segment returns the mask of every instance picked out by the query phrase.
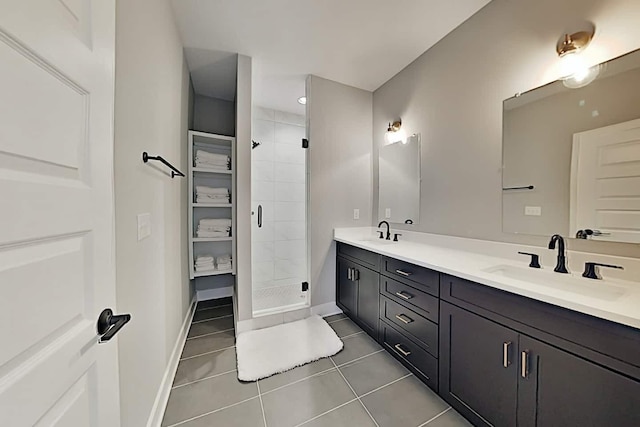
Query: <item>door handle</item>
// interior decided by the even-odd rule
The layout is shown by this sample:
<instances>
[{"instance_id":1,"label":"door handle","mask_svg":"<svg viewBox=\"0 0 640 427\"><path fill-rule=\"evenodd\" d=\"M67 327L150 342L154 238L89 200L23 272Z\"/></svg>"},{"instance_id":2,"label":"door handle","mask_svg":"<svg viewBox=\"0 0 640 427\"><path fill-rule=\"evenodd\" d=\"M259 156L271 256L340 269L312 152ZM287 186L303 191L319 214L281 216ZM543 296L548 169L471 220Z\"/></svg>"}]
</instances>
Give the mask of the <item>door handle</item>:
<instances>
[{"instance_id":1,"label":"door handle","mask_svg":"<svg viewBox=\"0 0 640 427\"><path fill-rule=\"evenodd\" d=\"M352 280L352 269L349 267L347 271L348 275L347 273L348 280Z\"/></svg>"},{"instance_id":2,"label":"door handle","mask_svg":"<svg viewBox=\"0 0 640 427\"><path fill-rule=\"evenodd\" d=\"M410 294L403 291L399 291L395 293L398 296L406 300L409 300L413 298L414 296Z\"/></svg>"},{"instance_id":3,"label":"door handle","mask_svg":"<svg viewBox=\"0 0 640 427\"><path fill-rule=\"evenodd\" d=\"M262 226L262 205L258 205L258 228L261 228Z\"/></svg>"},{"instance_id":4,"label":"door handle","mask_svg":"<svg viewBox=\"0 0 640 427\"><path fill-rule=\"evenodd\" d=\"M99 316L97 323L97 331L100 336L98 343L108 342L123 326L131 320L131 314L114 315L111 309L108 308L103 310Z\"/></svg>"},{"instance_id":5,"label":"door handle","mask_svg":"<svg viewBox=\"0 0 640 427\"><path fill-rule=\"evenodd\" d=\"M526 350L521 352L521 377L526 379L529 373L528 363L529 359L529 352L530 351Z\"/></svg>"},{"instance_id":6,"label":"door handle","mask_svg":"<svg viewBox=\"0 0 640 427\"><path fill-rule=\"evenodd\" d=\"M358 281L360 277L360 274L358 269L353 269L353 279L354 281Z\"/></svg>"},{"instance_id":7,"label":"door handle","mask_svg":"<svg viewBox=\"0 0 640 427\"><path fill-rule=\"evenodd\" d=\"M506 368L511 364L510 358L509 356L510 352L510 348L512 343L511 341L507 342L503 342L503 367Z\"/></svg>"},{"instance_id":8,"label":"door handle","mask_svg":"<svg viewBox=\"0 0 640 427\"><path fill-rule=\"evenodd\" d=\"M410 355L412 353L409 351L405 351L402 347L400 343L399 343L395 345L394 348L401 353L405 357Z\"/></svg>"},{"instance_id":9,"label":"door handle","mask_svg":"<svg viewBox=\"0 0 640 427\"><path fill-rule=\"evenodd\" d=\"M400 315L396 315L395 318L401 321L406 324L412 323L414 320L404 314L398 314Z\"/></svg>"},{"instance_id":10,"label":"door handle","mask_svg":"<svg viewBox=\"0 0 640 427\"><path fill-rule=\"evenodd\" d=\"M395 272L406 277L408 277L413 273L409 272L406 272L402 270L398 269L396 269Z\"/></svg>"}]
</instances>

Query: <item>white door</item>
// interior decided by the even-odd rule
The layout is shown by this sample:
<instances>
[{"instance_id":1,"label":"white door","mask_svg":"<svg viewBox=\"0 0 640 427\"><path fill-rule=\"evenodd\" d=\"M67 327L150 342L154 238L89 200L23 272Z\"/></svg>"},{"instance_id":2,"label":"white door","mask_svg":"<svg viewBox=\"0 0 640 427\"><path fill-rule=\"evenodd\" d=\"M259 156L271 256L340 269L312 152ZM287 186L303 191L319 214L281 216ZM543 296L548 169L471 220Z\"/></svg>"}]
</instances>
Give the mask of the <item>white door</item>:
<instances>
[{"instance_id":1,"label":"white door","mask_svg":"<svg viewBox=\"0 0 640 427\"><path fill-rule=\"evenodd\" d=\"M579 230L590 229L602 231L602 235L593 237L594 239L624 242L640 243L640 119L631 121L576 134L574 134L572 168L572 177L571 230L574 235Z\"/></svg>"},{"instance_id":2,"label":"white door","mask_svg":"<svg viewBox=\"0 0 640 427\"><path fill-rule=\"evenodd\" d=\"M119 426L119 407L116 340L97 345L96 319L104 307L115 308L113 174L113 125L115 0L0 0L0 426Z\"/></svg>"}]
</instances>

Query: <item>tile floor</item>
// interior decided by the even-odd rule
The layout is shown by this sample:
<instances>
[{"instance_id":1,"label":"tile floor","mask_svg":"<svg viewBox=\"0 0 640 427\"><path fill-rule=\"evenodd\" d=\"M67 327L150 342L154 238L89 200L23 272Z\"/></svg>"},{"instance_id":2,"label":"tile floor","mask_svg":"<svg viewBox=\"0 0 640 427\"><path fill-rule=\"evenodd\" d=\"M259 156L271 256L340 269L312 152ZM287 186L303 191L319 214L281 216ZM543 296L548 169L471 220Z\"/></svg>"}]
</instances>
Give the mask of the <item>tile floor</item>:
<instances>
[{"instance_id":1,"label":"tile floor","mask_svg":"<svg viewBox=\"0 0 640 427\"><path fill-rule=\"evenodd\" d=\"M178 368L163 421L162 426L203 427L286 427L290 426L327 427L349 426L378 427L459 427L471 425L391 356L357 326L343 315L330 316L326 319L344 342L344 349L334 356L252 383L244 383L237 380L232 308L230 299L199 303Z\"/></svg>"}]
</instances>

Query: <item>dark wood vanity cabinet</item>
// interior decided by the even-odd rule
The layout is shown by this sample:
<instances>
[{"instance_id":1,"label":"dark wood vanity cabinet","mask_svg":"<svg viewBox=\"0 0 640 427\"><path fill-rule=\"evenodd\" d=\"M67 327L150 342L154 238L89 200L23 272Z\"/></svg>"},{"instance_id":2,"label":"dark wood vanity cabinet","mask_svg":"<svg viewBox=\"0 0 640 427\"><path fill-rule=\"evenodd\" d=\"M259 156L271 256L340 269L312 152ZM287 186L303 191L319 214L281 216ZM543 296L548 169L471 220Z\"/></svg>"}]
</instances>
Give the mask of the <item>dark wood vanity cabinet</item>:
<instances>
[{"instance_id":1,"label":"dark wood vanity cabinet","mask_svg":"<svg viewBox=\"0 0 640 427\"><path fill-rule=\"evenodd\" d=\"M440 309L440 395L476 426L640 426L640 367L620 361L621 356L630 357L626 354L616 353L615 343L636 340L635 352L640 352L640 333L629 328L470 282L442 274L442 298ZM608 331L600 340L600 352L596 352L575 343L586 343L597 347L593 337ZM607 350L606 339L612 342Z\"/></svg>"},{"instance_id":2,"label":"dark wood vanity cabinet","mask_svg":"<svg viewBox=\"0 0 640 427\"><path fill-rule=\"evenodd\" d=\"M337 305L369 334L377 340L378 332L379 290L379 275L377 268L379 255L349 246L345 247L338 244L338 251L336 275L337 289Z\"/></svg>"},{"instance_id":3,"label":"dark wood vanity cabinet","mask_svg":"<svg viewBox=\"0 0 640 427\"><path fill-rule=\"evenodd\" d=\"M418 377L476 426L534 427L559 426L601 426L640 427L640 330L520 296L339 243L337 262L337 304L355 321ZM355 282L348 277L354 277L349 268L359 270Z\"/></svg>"}]
</instances>

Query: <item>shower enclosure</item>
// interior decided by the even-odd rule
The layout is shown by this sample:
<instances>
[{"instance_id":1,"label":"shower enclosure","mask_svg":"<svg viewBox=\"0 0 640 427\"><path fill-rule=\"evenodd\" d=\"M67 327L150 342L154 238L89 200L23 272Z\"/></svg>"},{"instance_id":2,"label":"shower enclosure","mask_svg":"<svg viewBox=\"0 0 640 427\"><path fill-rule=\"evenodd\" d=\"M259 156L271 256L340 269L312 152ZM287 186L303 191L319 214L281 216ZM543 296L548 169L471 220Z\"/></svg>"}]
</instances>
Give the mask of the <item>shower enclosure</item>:
<instances>
[{"instance_id":1,"label":"shower enclosure","mask_svg":"<svg viewBox=\"0 0 640 427\"><path fill-rule=\"evenodd\" d=\"M308 307L310 302L308 288L309 266L308 258L307 201L307 150L302 147L302 140L305 136L305 116L255 107L253 112L252 135L252 281L253 315L260 316Z\"/></svg>"}]
</instances>

